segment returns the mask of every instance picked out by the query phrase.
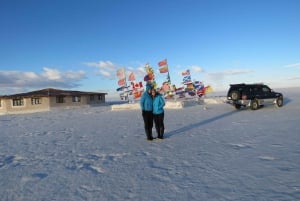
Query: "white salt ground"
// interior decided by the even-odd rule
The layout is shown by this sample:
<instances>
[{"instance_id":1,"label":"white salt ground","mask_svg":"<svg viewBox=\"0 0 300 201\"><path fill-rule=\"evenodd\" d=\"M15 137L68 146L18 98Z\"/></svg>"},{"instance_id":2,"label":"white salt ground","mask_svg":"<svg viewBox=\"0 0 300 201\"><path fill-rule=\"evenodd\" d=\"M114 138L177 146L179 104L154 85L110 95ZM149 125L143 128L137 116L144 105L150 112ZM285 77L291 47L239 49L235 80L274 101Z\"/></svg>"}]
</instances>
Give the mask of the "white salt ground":
<instances>
[{"instance_id":1,"label":"white salt ground","mask_svg":"<svg viewBox=\"0 0 300 201\"><path fill-rule=\"evenodd\" d=\"M142 117L139 108L131 109L113 110L111 105L27 114L0 116L0 193L2 201L22 201L45 200L71 201L92 200L98 201L125 200L149 201L158 200L216 200L262 201L267 200L300 200L300 101L299 88L280 90L285 95L283 108L268 105L256 111L245 109L238 111L229 105L212 97L210 103L196 104L178 109L165 108L165 140L148 142L144 133Z\"/></svg>"}]
</instances>

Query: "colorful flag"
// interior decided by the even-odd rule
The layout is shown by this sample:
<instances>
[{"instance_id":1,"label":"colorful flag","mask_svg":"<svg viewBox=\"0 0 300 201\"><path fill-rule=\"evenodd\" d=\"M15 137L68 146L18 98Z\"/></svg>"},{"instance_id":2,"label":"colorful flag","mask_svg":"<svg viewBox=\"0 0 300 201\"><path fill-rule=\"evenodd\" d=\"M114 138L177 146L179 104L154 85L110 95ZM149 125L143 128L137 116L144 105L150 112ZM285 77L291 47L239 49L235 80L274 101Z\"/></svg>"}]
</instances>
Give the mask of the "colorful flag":
<instances>
[{"instance_id":1,"label":"colorful flag","mask_svg":"<svg viewBox=\"0 0 300 201\"><path fill-rule=\"evenodd\" d=\"M181 88L176 88L175 91L176 94L180 94L185 93L184 88L185 87L179 87Z\"/></svg>"},{"instance_id":2,"label":"colorful flag","mask_svg":"<svg viewBox=\"0 0 300 201\"><path fill-rule=\"evenodd\" d=\"M118 88L117 87L116 91L122 91L127 87L123 86Z\"/></svg>"},{"instance_id":3,"label":"colorful flag","mask_svg":"<svg viewBox=\"0 0 300 201\"><path fill-rule=\"evenodd\" d=\"M154 81L155 79L154 70L153 69L149 64L148 62L145 66L145 69L147 74L144 78L144 81Z\"/></svg>"},{"instance_id":4,"label":"colorful flag","mask_svg":"<svg viewBox=\"0 0 300 201\"><path fill-rule=\"evenodd\" d=\"M120 79L118 80L125 79L126 75L125 74L125 68L120 68L122 69L118 69L117 72L117 77Z\"/></svg>"},{"instance_id":5,"label":"colorful flag","mask_svg":"<svg viewBox=\"0 0 300 201\"><path fill-rule=\"evenodd\" d=\"M133 93L134 99L137 99L141 97L143 93L143 91L134 91Z\"/></svg>"},{"instance_id":6,"label":"colorful flag","mask_svg":"<svg viewBox=\"0 0 300 201\"><path fill-rule=\"evenodd\" d=\"M168 68L167 59L165 59L159 62L158 63L160 73L167 73L169 71Z\"/></svg>"},{"instance_id":7,"label":"colorful flag","mask_svg":"<svg viewBox=\"0 0 300 201\"><path fill-rule=\"evenodd\" d=\"M126 80L125 79L121 79L118 81L118 85L121 86L125 86L126 84Z\"/></svg>"},{"instance_id":8,"label":"colorful flag","mask_svg":"<svg viewBox=\"0 0 300 201\"><path fill-rule=\"evenodd\" d=\"M131 72L128 78L129 81L134 81L135 79L134 73L132 72Z\"/></svg>"},{"instance_id":9,"label":"colorful flag","mask_svg":"<svg viewBox=\"0 0 300 201\"><path fill-rule=\"evenodd\" d=\"M158 66L161 67L167 65L167 59L165 59L163 60L159 62L158 61Z\"/></svg>"},{"instance_id":10,"label":"colorful flag","mask_svg":"<svg viewBox=\"0 0 300 201\"><path fill-rule=\"evenodd\" d=\"M168 70L168 65L166 65L160 68L159 69L160 73L166 73L170 70Z\"/></svg>"},{"instance_id":11,"label":"colorful flag","mask_svg":"<svg viewBox=\"0 0 300 201\"><path fill-rule=\"evenodd\" d=\"M131 85L132 89L135 89L133 90L143 88L143 86L142 82L131 82Z\"/></svg>"},{"instance_id":12,"label":"colorful flag","mask_svg":"<svg viewBox=\"0 0 300 201\"><path fill-rule=\"evenodd\" d=\"M185 70L187 71L182 72L182 76L186 76L190 75L190 71L189 70Z\"/></svg>"},{"instance_id":13,"label":"colorful flag","mask_svg":"<svg viewBox=\"0 0 300 201\"><path fill-rule=\"evenodd\" d=\"M214 92L213 91L213 90L211 86L209 84L206 88L205 92L208 93Z\"/></svg>"},{"instance_id":14,"label":"colorful flag","mask_svg":"<svg viewBox=\"0 0 300 201\"><path fill-rule=\"evenodd\" d=\"M191 82L191 76L190 75L188 76L183 77L183 81L184 83Z\"/></svg>"}]
</instances>

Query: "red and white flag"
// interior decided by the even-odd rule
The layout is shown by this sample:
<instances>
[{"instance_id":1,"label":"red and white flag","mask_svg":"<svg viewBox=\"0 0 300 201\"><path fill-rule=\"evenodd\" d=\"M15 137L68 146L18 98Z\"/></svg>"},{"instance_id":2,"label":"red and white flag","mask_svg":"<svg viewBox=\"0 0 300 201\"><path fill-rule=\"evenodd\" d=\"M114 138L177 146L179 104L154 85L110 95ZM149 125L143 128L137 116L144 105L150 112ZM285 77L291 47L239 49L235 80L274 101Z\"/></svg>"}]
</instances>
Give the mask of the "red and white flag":
<instances>
[{"instance_id":1,"label":"red and white flag","mask_svg":"<svg viewBox=\"0 0 300 201\"><path fill-rule=\"evenodd\" d=\"M133 72L132 71L129 75L128 80L130 81L134 81L135 80L135 76Z\"/></svg>"},{"instance_id":2,"label":"red and white flag","mask_svg":"<svg viewBox=\"0 0 300 201\"><path fill-rule=\"evenodd\" d=\"M167 59L165 59L159 62L158 63L160 73L165 73L169 72L168 68Z\"/></svg>"},{"instance_id":3,"label":"red and white flag","mask_svg":"<svg viewBox=\"0 0 300 201\"><path fill-rule=\"evenodd\" d=\"M126 83L125 79L121 79L118 81L118 85L121 86L125 86L126 84Z\"/></svg>"},{"instance_id":4,"label":"red and white flag","mask_svg":"<svg viewBox=\"0 0 300 201\"><path fill-rule=\"evenodd\" d=\"M158 66L161 67L167 65L167 59L165 59L163 60L159 62L158 61Z\"/></svg>"}]
</instances>

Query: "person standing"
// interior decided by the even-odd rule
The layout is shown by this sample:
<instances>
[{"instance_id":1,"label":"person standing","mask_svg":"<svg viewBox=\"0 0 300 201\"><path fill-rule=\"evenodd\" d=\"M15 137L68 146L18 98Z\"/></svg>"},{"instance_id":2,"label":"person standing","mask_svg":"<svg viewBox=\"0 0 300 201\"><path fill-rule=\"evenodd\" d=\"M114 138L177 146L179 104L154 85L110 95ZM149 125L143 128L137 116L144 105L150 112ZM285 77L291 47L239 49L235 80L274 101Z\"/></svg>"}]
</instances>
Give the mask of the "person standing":
<instances>
[{"instance_id":1,"label":"person standing","mask_svg":"<svg viewBox=\"0 0 300 201\"><path fill-rule=\"evenodd\" d=\"M153 89L152 91L153 101L153 115L155 126L157 133L158 137L156 138L163 139L164 133L164 109L165 103L164 99L161 94Z\"/></svg>"},{"instance_id":2,"label":"person standing","mask_svg":"<svg viewBox=\"0 0 300 201\"><path fill-rule=\"evenodd\" d=\"M140 100L140 104L142 112L142 116L143 116L145 132L147 137L147 140L153 140L152 132L153 124L153 98L151 94L152 88L153 88L152 85L148 84L146 86L146 90L142 95L141 99Z\"/></svg>"}]
</instances>

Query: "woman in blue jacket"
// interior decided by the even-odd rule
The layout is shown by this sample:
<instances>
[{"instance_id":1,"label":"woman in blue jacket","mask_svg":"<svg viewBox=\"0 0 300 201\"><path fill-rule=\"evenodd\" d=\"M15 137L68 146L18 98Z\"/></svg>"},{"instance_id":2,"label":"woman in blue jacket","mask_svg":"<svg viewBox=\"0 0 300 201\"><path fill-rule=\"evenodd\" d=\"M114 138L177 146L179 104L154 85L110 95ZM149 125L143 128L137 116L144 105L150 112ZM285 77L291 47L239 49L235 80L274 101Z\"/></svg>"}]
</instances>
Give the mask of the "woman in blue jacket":
<instances>
[{"instance_id":1,"label":"woman in blue jacket","mask_svg":"<svg viewBox=\"0 0 300 201\"><path fill-rule=\"evenodd\" d=\"M140 104L142 111L142 116L143 116L145 132L148 140L153 140L152 132L153 124L153 98L151 94L152 88L152 86L148 84L146 86L146 90L143 94L140 100Z\"/></svg>"},{"instance_id":2,"label":"woman in blue jacket","mask_svg":"<svg viewBox=\"0 0 300 201\"><path fill-rule=\"evenodd\" d=\"M164 99L161 94L160 94L154 90L152 90L153 102L153 115L155 126L157 133L159 139L163 139L164 131L164 109L165 103Z\"/></svg>"}]
</instances>

